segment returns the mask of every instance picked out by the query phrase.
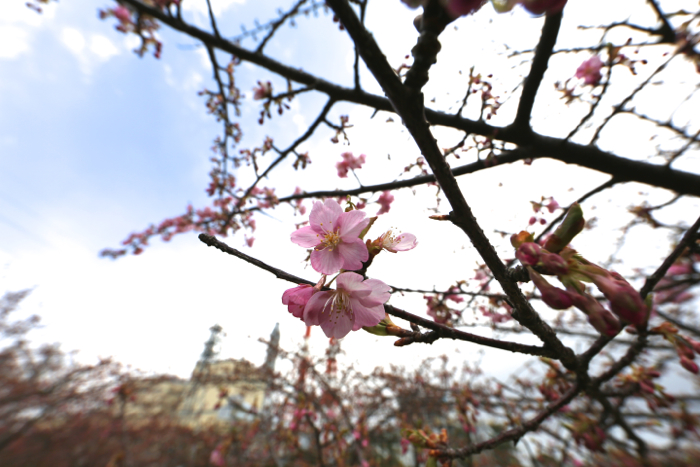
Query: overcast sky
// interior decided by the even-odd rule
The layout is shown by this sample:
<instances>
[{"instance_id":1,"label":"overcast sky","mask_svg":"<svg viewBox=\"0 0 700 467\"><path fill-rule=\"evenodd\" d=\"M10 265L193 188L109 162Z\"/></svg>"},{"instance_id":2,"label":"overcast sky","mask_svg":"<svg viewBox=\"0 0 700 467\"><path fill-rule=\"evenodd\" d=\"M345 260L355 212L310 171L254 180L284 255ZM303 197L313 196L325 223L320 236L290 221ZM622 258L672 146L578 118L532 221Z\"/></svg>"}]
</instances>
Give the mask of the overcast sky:
<instances>
[{"instance_id":1,"label":"overcast sky","mask_svg":"<svg viewBox=\"0 0 700 467\"><path fill-rule=\"evenodd\" d=\"M0 291L34 288L21 312L39 314L45 327L34 337L39 341L60 341L64 350L78 349L84 362L106 355L147 371L189 375L213 324L221 324L228 336L222 341L222 356L262 362L265 348L256 339L267 336L279 321L283 347L292 348L300 343L305 327L281 306L281 292L292 286L199 243L195 234L182 235L165 244L156 239L143 255L113 261L97 257L101 248L116 247L129 233L183 212L187 204L205 207L211 141L221 131L196 92L213 85L207 56L194 41L163 28L164 52L161 61L149 56L140 59L131 51L139 42L114 30L114 20L100 21L96 11L112 3L62 0L47 6L40 15L24 6L24 0L11 0L4 3L0 24ZM370 274L398 287L449 287L456 267L471 278L477 261L466 239L454 227L426 220L434 203L434 187L413 196L408 189L398 193L394 208L377 223L376 236L391 226L418 235L419 245L414 251L379 257ZM310 190L354 186L354 179L339 181L333 167L342 151L368 154L367 166L356 173L365 184L389 181L419 155L398 122L386 123L387 114L368 121L369 111L340 106L332 115L350 114L354 127L351 148L331 144L329 130L308 145L315 175L299 173L270 181L280 196L290 194L298 184ZM608 177L544 161L524 179L502 168L462 179L463 188L486 232L525 229L530 201L553 195L563 206ZM299 21L299 29L284 30L268 49L271 55L346 86L351 84L352 55L347 36L324 14ZM481 47L465 47L478 41L493 14L490 10L454 23L462 29L446 31L441 66L425 92L436 93L445 82L463 86L465 75L455 78L457 69L467 72L471 63L492 63L491 70L507 81L513 70L494 61L497 39ZM265 217L259 216L254 248L246 250L242 234L227 238L228 243L287 271L315 281L317 274L303 265L304 250L288 241L296 220L286 205ZM447 342L397 349L390 342L359 331L348 336L342 344L353 359L367 365L415 361L421 356L460 352L467 359L478 358L476 345ZM304 131L325 99L307 95L293 102L291 111L261 128L256 124L259 102L244 100L244 148L256 145L269 133L282 148ZM397 1L372 3L369 22L393 66L398 66L416 41L411 12ZM229 31L274 17L275 1L213 1L222 23ZM517 28L519 43L535 45L541 21L520 11L498 17L504 34ZM556 135L560 116L544 104L536 108L538 130ZM240 89L250 97L255 82L272 78L245 64L238 76ZM509 370L521 363L498 350L485 356L487 365ZM198 25L207 25L202 2L185 0L185 14ZM583 57L561 57L559 79L570 78ZM424 301L393 297L392 303L423 314ZM660 233L647 251L661 257L667 237ZM645 188L634 184L617 193L632 197ZM314 344L321 350L326 342L319 328L314 330ZM625 215L629 201L621 201L614 221ZM428 268L436 273L426 281L414 273ZM366 73L362 81L371 92L379 92ZM499 116L501 125L510 119L507 105ZM606 237L603 230L591 237L592 245ZM571 2L566 15L577 15L576 2ZM586 255L604 258L607 250ZM515 189L518 199L502 195ZM387 14L392 16L391 28L385 28ZM378 207L370 205L367 210L372 216ZM292 174L291 162L282 170ZM547 77L551 87L557 75Z\"/></svg>"}]
</instances>

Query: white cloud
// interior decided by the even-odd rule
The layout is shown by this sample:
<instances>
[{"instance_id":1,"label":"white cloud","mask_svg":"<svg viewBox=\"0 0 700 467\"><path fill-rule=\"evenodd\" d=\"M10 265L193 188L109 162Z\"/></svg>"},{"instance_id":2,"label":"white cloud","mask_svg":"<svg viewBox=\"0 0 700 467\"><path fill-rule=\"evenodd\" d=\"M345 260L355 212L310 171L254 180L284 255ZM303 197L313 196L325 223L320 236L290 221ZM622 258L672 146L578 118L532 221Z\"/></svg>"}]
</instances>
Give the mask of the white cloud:
<instances>
[{"instance_id":1,"label":"white cloud","mask_svg":"<svg viewBox=\"0 0 700 467\"><path fill-rule=\"evenodd\" d=\"M29 50L29 44L27 31L19 27L11 25L6 25L1 27L0 28L0 59L12 59L16 58L21 54Z\"/></svg>"},{"instance_id":2,"label":"white cloud","mask_svg":"<svg viewBox=\"0 0 700 467\"><path fill-rule=\"evenodd\" d=\"M119 54L121 51L115 46L111 40L106 37L102 35L93 35L90 40L90 51L94 54L98 56L101 60L106 61L112 57Z\"/></svg>"},{"instance_id":3,"label":"white cloud","mask_svg":"<svg viewBox=\"0 0 700 467\"><path fill-rule=\"evenodd\" d=\"M64 28L61 34L61 40L66 47L75 55L79 58L81 58L86 45L86 41L82 33L76 29L72 28Z\"/></svg>"},{"instance_id":4,"label":"white cloud","mask_svg":"<svg viewBox=\"0 0 700 467\"><path fill-rule=\"evenodd\" d=\"M109 38L100 34L92 34L88 38L80 31L74 28L67 27L62 30L60 37L61 41L66 47L79 61L81 70L86 75L90 75L95 67L100 62L105 62L122 52Z\"/></svg>"},{"instance_id":5,"label":"white cloud","mask_svg":"<svg viewBox=\"0 0 700 467\"><path fill-rule=\"evenodd\" d=\"M192 12L208 15L208 12L206 0L191 0L183 3L183 11ZM218 16L234 4L241 4L245 3L245 0L211 0L213 12Z\"/></svg>"}]
</instances>

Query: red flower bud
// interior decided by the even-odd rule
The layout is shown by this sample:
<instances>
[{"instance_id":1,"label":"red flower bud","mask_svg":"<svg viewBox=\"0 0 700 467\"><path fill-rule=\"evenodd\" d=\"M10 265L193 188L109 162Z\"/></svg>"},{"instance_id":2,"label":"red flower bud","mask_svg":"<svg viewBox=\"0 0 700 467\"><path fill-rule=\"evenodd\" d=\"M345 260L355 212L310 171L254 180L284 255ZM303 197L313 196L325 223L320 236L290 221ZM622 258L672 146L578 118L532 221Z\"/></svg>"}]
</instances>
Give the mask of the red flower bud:
<instances>
[{"instance_id":1,"label":"red flower bud","mask_svg":"<svg viewBox=\"0 0 700 467\"><path fill-rule=\"evenodd\" d=\"M541 294L543 302L554 309L566 309L572 306L573 301L570 293L551 285L539 274L530 267L528 265L527 269L531 279Z\"/></svg>"},{"instance_id":2,"label":"red flower bud","mask_svg":"<svg viewBox=\"0 0 700 467\"><path fill-rule=\"evenodd\" d=\"M700 369L696 363L684 356L681 356L680 361L681 366L691 373L697 374L700 370Z\"/></svg>"},{"instance_id":3,"label":"red flower bud","mask_svg":"<svg viewBox=\"0 0 700 467\"><path fill-rule=\"evenodd\" d=\"M539 259L542 263L547 271L552 274L560 275L564 275L568 273L569 269L566 260L559 255L552 253L542 254Z\"/></svg>"},{"instance_id":4,"label":"red flower bud","mask_svg":"<svg viewBox=\"0 0 700 467\"><path fill-rule=\"evenodd\" d=\"M608 275L590 274L590 278L610 302L612 311L619 317L625 321L634 325L641 325L647 322L648 316L648 309L638 292L623 278L618 273L608 273Z\"/></svg>"},{"instance_id":5,"label":"red flower bud","mask_svg":"<svg viewBox=\"0 0 700 467\"><path fill-rule=\"evenodd\" d=\"M619 321L593 297L586 293L579 294L571 289L568 289L573 300L573 304L587 315L589 323L600 333L607 336L612 337L618 334L621 328Z\"/></svg>"},{"instance_id":6,"label":"red flower bud","mask_svg":"<svg viewBox=\"0 0 700 467\"><path fill-rule=\"evenodd\" d=\"M522 264L526 266L534 266L538 263L542 248L535 243L531 242L521 243L516 252L516 258L521 261Z\"/></svg>"}]
</instances>

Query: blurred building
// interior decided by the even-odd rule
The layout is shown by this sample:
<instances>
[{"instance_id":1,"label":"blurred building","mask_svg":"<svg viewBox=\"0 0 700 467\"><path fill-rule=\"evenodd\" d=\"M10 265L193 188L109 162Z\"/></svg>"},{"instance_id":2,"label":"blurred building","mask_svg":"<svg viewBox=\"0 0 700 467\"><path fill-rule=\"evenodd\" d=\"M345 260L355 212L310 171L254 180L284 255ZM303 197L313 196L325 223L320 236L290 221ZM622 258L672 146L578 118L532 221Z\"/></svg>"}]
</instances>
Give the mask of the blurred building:
<instances>
[{"instance_id":1,"label":"blurred building","mask_svg":"<svg viewBox=\"0 0 700 467\"><path fill-rule=\"evenodd\" d=\"M220 360L216 358L218 354L216 350L222 328L216 325L210 328L211 334L189 380L169 376L134 379L124 384L121 389L120 403L114 406L115 410L121 412L127 423L151 422L158 420L168 423L175 423L192 428L203 428L217 425L226 426L236 419L247 420L263 408L269 380L274 368L277 357L279 341L279 326L276 325L270 337L265 363L261 367L257 367L248 361L232 359Z\"/></svg>"}]
</instances>

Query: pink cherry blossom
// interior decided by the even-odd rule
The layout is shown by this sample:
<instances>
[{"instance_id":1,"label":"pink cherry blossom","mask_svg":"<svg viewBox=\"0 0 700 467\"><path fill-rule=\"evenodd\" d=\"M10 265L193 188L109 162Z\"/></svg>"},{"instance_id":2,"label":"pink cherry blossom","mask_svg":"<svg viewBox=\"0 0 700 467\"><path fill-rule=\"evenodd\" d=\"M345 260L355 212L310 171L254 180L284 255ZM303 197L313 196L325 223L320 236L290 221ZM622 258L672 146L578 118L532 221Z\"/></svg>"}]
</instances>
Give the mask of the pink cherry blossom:
<instances>
[{"instance_id":1,"label":"pink cherry blossom","mask_svg":"<svg viewBox=\"0 0 700 467\"><path fill-rule=\"evenodd\" d=\"M576 71L575 76L578 78L583 78L586 85L595 85L599 83L602 77L600 69L603 65L603 61L596 55L595 55L581 64Z\"/></svg>"},{"instance_id":2,"label":"pink cherry blossom","mask_svg":"<svg viewBox=\"0 0 700 467\"><path fill-rule=\"evenodd\" d=\"M346 152L341 154L343 161L337 163L336 167L338 171L338 176L341 178L347 178L348 173L349 169L360 169L365 162L366 156L362 154L356 158L353 156L352 152Z\"/></svg>"},{"instance_id":3,"label":"pink cherry blossom","mask_svg":"<svg viewBox=\"0 0 700 467\"><path fill-rule=\"evenodd\" d=\"M395 200L394 196L388 191L384 191L379 197L377 201L381 206L380 210L376 213L379 215L389 212L391 203Z\"/></svg>"},{"instance_id":4,"label":"pink cherry blossom","mask_svg":"<svg viewBox=\"0 0 700 467\"><path fill-rule=\"evenodd\" d=\"M545 206L549 212L549 213L553 213L554 211L560 207L557 201L552 198L550 202Z\"/></svg>"},{"instance_id":5,"label":"pink cherry blossom","mask_svg":"<svg viewBox=\"0 0 700 467\"><path fill-rule=\"evenodd\" d=\"M321 274L334 274L341 269L352 270L362 269L362 263L368 259L367 247L359 235L369 222L363 211L356 210L345 212L335 200L329 199L324 203L316 202L311 211L309 219L310 225L297 230L291 234L292 242L306 248L314 248L310 258L312 267Z\"/></svg>"},{"instance_id":6,"label":"pink cherry blossom","mask_svg":"<svg viewBox=\"0 0 700 467\"><path fill-rule=\"evenodd\" d=\"M115 7L112 11L115 17L122 23L126 24L131 23L131 13L129 9L121 5Z\"/></svg>"},{"instance_id":7,"label":"pink cherry blossom","mask_svg":"<svg viewBox=\"0 0 700 467\"><path fill-rule=\"evenodd\" d=\"M417 245L417 241L415 235L408 233L404 233L394 237L392 234L392 230L388 230L377 239L376 243L381 248L393 253L400 251L405 251L413 249Z\"/></svg>"},{"instance_id":8,"label":"pink cherry blossom","mask_svg":"<svg viewBox=\"0 0 700 467\"><path fill-rule=\"evenodd\" d=\"M356 331L365 326L371 327L376 325L385 317L384 304L389 298L389 286L377 279L368 279L363 281L363 277L356 273L346 272L338 275L336 281L336 290L319 292L313 295L304 308L303 318L307 326L320 325L327 337L341 338L347 335L351 330Z\"/></svg>"},{"instance_id":9,"label":"pink cherry blossom","mask_svg":"<svg viewBox=\"0 0 700 467\"><path fill-rule=\"evenodd\" d=\"M309 300L317 291L315 288L309 285L303 284L287 290L283 294L282 299L282 303L288 306L288 311L295 317L303 319L303 310Z\"/></svg>"},{"instance_id":10,"label":"pink cherry blossom","mask_svg":"<svg viewBox=\"0 0 700 467\"><path fill-rule=\"evenodd\" d=\"M264 82L258 81L258 86L253 89L254 92L253 97L254 100L260 100L270 98L272 95L272 86L270 81Z\"/></svg>"}]
</instances>

